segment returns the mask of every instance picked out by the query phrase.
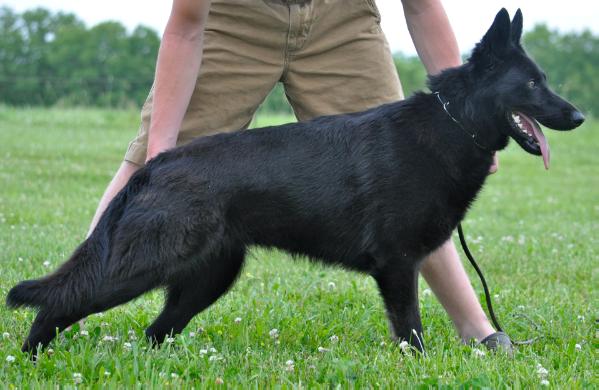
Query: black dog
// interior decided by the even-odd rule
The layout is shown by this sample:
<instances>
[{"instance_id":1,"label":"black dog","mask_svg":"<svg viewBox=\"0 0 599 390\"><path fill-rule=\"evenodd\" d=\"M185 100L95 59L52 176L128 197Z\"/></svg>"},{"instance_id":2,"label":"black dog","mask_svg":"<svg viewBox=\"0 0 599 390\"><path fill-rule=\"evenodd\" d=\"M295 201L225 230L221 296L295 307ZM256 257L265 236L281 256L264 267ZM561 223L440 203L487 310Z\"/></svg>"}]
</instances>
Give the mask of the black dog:
<instances>
[{"instance_id":1,"label":"black dog","mask_svg":"<svg viewBox=\"0 0 599 390\"><path fill-rule=\"evenodd\" d=\"M42 279L21 282L8 293L7 302L10 307L29 306L40 309L22 349L26 352L48 344L59 331L90 314L110 309L157 287L166 287L168 294L163 311L145 333L153 342L161 342L168 334L181 332L192 317L212 304L231 287L241 269L248 245L273 247L372 275L378 283L395 336L423 350L417 294L418 267L421 260L448 239L483 185L491 164L493 152L505 148L511 136L527 152L543 156L546 166L549 159L547 143L536 121L556 130L570 130L585 120L578 110L548 89L544 74L521 48L522 15L518 10L512 22L503 8L467 63L430 78L431 94L419 93L405 100L353 114L322 117L306 122L203 138L159 155L138 171L110 204L93 233L56 272Z\"/></svg>"}]
</instances>

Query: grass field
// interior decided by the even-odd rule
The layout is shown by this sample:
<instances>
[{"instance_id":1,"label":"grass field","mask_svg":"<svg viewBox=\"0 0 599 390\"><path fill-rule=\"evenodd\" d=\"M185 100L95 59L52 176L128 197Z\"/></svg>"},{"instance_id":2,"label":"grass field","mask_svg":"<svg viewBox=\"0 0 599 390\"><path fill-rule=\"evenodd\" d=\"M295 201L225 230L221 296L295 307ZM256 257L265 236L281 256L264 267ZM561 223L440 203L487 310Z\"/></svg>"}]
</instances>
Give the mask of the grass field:
<instances>
[{"instance_id":1,"label":"grass field","mask_svg":"<svg viewBox=\"0 0 599 390\"><path fill-rule=\"evenodd\" d=\"M18 351L35 313L29 310L8 311L3 305L0 309L0 387L94 386L123 387L213 387L222 382L229 387L365 387L522 388L548 386L558 388L590 388L599 386L597 374L597 339L599 195L598 159L599 122L590 122L570 134L545 131L552 147L553 163L550 171L545 171L541 159L530 156L514 145L501 154L500 172L492 177L463 225L473 249L490 283L499 320L514 339L543 337L532 345L519 347L513 359L489 354L481 356L475 348L461 344L445 312L421 282L421 302L427 357L405 355L390 341L383 306L371 278L300 261L292 264L285 254L255 249L233 291L193 320L182 335L158 349L149 349L142 332L160 310L163 296L159 290L126 305L88 319L82 330L78 326L60 336L35 365ZM56 268L83 238L100 196L109 181L138 125L138 113L92 110L16 110L0 107L0 293L3 297L18 280L40 276ZM261 116L258 125L283 122L291 118ZM477 291L482 291L474 273L467 267Z\"/></svg>"}]
</instances>

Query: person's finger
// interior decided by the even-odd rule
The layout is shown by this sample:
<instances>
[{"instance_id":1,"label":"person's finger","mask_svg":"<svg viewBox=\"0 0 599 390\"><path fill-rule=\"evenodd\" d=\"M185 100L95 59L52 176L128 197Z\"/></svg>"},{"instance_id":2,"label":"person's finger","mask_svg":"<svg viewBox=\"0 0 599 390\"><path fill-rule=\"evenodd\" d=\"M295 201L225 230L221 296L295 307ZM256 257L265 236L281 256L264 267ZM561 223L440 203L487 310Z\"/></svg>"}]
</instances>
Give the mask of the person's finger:
<instances>
[{"instance_id":1,"label":"person's finger","mask_svg":"<svg viewBox=\"0 0 599 390\"><path fill-rule=\"evenodd\" d=\"M493 162L489 170L489 174L492 174L498 171L499 165L498 157L496 153L494 153L493 158Z\"/></svg>"}]
</instances>

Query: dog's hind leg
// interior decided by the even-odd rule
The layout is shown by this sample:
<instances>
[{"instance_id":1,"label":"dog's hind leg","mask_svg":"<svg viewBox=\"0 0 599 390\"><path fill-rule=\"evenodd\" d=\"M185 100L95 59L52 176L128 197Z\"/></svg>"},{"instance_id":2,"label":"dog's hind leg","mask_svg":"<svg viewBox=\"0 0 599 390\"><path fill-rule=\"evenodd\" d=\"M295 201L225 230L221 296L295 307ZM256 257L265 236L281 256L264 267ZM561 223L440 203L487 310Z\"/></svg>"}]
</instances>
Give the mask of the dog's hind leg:
<instances>
[{"instance_id":1,"label":"dog's hind leg","mask_svg":"<svg viewBox=\"0 0 599 390\"><path fill-rule=\"evenodd\" d=\"M56 335L69 326L83 317L83 315L56 316L48 311L42 309L37 315L32 325L28 336L22 346L22 351L27 353L32 352L37 348L43 349L54 339Z\"/></svg>"},{"instance_id":2,"label":"dog's hind leg","mask_svg":"<svg viewBox=\"0 0 599 390\"><path fill-rule=\"evenodd\" d=\"M389 261L385 267L374 274L373 275L377 283L385 304L391 328L395 338L399 341L407 341L418 350L422 352L424 348L422 336L422 327L419 310L418 297L418 270L415 264L411 264L404 260L393 259Z\"/></svg>"},{"instance_id":3,"label":"dog's hind leg","mask_svg":"<svg viewBox=\"0 0 599 390\"><path fill-rule=\"evenodd\" d=\"M149 279L145 275L140 277L130 278L126 280L107 282L99 291L92 295L88 301L82 302L80 306L69 312L60 312L58 307L53 307L52 309L42 308L37 315L33 323L28 336L22 347L22 352L33 352L38 346L43 349L53 340L55 336L69 326L91 314L107 310L111 308L131 300L156 286L158 281Z\"/></svg>"},{"instance_id":4,"label":"dog's hind leg","mask_svg":"<svg viewBox=\"0 0 599 390\"><path fill-rule=\"evenodd\" d=\"M217 256L210 261L199 260L201 265L195 269L193 273L186 275L182 278L173 279L167 289L167 296L164 308L161 313L146 331L146 335L152 343L160 344L167 336L180 333L193 317L213 303L231 287L239 274L244 260L245 250L241 247L225 255Z\"/></svg>"}]
</instances>

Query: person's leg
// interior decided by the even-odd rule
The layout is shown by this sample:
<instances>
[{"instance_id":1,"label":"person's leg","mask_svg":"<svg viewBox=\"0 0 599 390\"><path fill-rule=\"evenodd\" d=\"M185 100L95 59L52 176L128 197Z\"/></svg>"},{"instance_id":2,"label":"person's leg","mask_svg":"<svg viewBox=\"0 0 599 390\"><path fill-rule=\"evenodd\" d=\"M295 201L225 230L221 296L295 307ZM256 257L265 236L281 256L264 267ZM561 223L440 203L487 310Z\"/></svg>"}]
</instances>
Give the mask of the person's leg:
<instances>
[{"instance_id":1,"label":"person's leg","mask_svg":"<svg viewBox=\"0 0 599 390\"><path fill-rule=\"evenodd\" d=\"M451 238L442 246L426 258L420 269L421 273L453 321L463 341L467 342L473 339L480 341L495 331L494 330L481 306L460 260L459 255Z\"/></svg>"},{"instance_id":2,"label":"person's leg","mask_svg":"<svg viewBox=\"0 0 599 390\"><path fill-rule=\"evenodd\" d=\"M288 55L288 63L283 79L288 97L299 119L303 120L318 116L339 113L360 111L371 107L403 98L399 81L388 45L379 25L379 14L372 0L312 0L309 16L299 20L310 22L297 34L296 45ZM461 337L465 340L473 338L479 340L494 332L480 305L451 240L426 258L422 266L421 272L452 319Z\"/></svg>"},{"instance_id":3,"label":"person's leg","mask_svg":"<svg viewBox=\"0 0 599 390\"><path fill-rule=\"evenodd\" d=\"M177 144L181 145L201 136L244 129L248 127L256 110L280 78L283 71L289 14L288 6L282 2L247 1L243 5L225 0L213 0L205 32L202 64L196 85L179 133ZM141 124L136 138L130 143L123 162L110 183L100 201L89 229L88 236L93 231L100 217L114 196L122 189L134 172L144 165L146 157L148 130L151 118L153 90L151 91L141 111Z\"/></svg>"}]
</instances>

